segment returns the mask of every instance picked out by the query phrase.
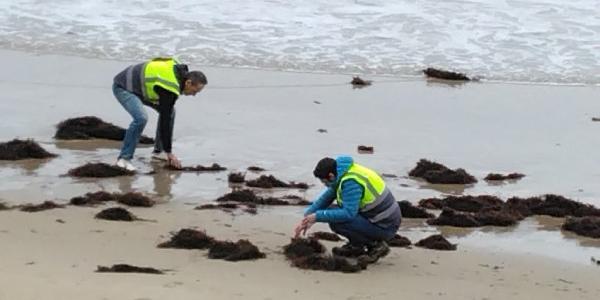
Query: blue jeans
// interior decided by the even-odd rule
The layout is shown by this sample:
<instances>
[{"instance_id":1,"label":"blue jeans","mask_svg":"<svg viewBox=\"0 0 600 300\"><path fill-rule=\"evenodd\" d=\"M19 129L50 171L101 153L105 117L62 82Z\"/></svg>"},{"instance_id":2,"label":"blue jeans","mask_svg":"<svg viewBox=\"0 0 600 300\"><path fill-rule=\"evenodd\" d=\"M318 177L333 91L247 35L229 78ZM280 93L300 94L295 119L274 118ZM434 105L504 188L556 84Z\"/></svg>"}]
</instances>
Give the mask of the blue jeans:
<instances>
[{"instance_id":1,"label":"blue jeans","mask_svg":"<svg viewBox=\"0 0 600 300\"><path fill-rule=\"evenodd\" d=\"M132 117L133 119L126 131L119 157L127 160L132 159L140 137L141 136L148 119L147 113L143 107L143 104L140 98L134 94L114 84L113 85L113 93L119 102Z\"/></svg>"},{"instance_id":2,"label":"blue jeans","mask_svg":"<svg viewBox=\"0 0 600 300\"><path fill-rule=\"evenodd\" d=\"M113 93L117 99L127 112L132 116L133 120L130 124L126 132L119 158L128 159L132 159L141 135L148 119L147 113L143 107L144 104L140 98L134 94L114 84L113 85ZM156 132L154 150L154 152L162 152L163 148L160 133L160 115L159 117ZM175 117L175 108L173 108L169 129L172 137ZM158 111L155 106L150 106L153 108Z\"/></svg>"},{"instance_id":3,"label":"blue jeans","mask_svg":"<svg viewBox=\"0 0 600 300\"><path fill-rule=\"evenodd\" d=\"M353 219L347 222L333 223L328 223L332 231L347 238L352 245L359 246L364 246L377 241L386 241L394 237L399 227L400 226L392 226L385 228L380 227L372 223L367 219L359 214Z\"/></svg>"}]
</instances>

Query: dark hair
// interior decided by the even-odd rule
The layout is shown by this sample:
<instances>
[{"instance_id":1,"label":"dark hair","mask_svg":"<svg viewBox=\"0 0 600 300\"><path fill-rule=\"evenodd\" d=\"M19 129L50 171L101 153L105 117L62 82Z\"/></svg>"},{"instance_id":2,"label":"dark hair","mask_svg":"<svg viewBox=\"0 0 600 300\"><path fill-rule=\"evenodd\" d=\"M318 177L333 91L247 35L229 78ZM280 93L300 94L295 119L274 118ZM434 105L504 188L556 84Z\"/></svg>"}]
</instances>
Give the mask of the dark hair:
<instances>
[{"instance_id":1,"label":"dark hair","mask_svg":"<svg viewBox=\"0 0 600 300\"><path fill-rule=\"evenodd\" d=\"M336 177L337 175L337 169L336 171L337 165L336 160L328 157L325 157L318 162L313 172L314 176L320 179L322 179L327 178L330 173L333 173Z\"/></svg>"},{"instance_id":2,"label":"dark hair","mask_svg":"<svg viewBox=\"0 0 600 300\"><path fill-rule=\"evenodd\" d=\"M187 72L184 76L184 82L188 80L191 80L191 83L195 85L200 83L201 84L206 85L207 83L207 79L203 72L199 71L189 71L191 72Z\"/></svg>"}]
</instances>

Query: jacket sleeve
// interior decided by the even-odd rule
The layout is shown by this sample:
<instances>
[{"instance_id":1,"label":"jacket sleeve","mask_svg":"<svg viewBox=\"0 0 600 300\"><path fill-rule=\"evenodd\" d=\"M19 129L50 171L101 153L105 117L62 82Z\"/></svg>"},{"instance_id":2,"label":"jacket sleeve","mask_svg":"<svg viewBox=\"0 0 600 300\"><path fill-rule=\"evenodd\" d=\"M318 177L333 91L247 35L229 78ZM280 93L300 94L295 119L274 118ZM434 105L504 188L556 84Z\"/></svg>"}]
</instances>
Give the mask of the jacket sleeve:
<instances>
[{"instance_id":1,"label":"jacket sleeve","mask_svg":"<svg viewBox=\"0 0 600 300\"><path fill-rule=\"evenodd\" d=\"M342 189L342 208L323 209L316 211L316 218L317 222L322 222L333 223L349 221L357 216L359 210L360 200L363 198L364 188L354 180L350 179L343 182L341 187Z\"/></svg>"},{"instance_id":2,"label":"jacket sleeve","mask_svg":"<svg viewBox=\"0 0 600 300\"><path fill-rule=\"evenodd\" d=\"M166 153L171 153L172 147L172 131L170 127L172 123L173 110L177 96L173 93L166 90L160 87L156 86L155 90L159 96L159 102L157 110L159 114L159 126L161 141L163 149Z\"/></svg>"},{"instance_id":3,"label":"jacket sleeve","mask_svg":"<svg viewBox=\"0 0 600 300\"><path fill-rule=\"evenodd\" d=\"M321 193L305 211L304 214L306 216L310 214L314 213L319 210L327 208L333 201L335 198L335 192L333 188L328 188L321 192Z\"/></svg>"}]
</instances>

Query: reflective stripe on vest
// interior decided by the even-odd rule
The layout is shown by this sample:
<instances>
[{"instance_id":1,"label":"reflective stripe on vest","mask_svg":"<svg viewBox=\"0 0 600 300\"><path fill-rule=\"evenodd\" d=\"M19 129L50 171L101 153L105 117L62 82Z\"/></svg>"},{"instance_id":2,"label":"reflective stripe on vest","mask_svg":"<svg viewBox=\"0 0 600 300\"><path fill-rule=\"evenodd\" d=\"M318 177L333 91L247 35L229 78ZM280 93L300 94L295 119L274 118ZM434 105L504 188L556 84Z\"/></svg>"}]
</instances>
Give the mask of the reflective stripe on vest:
<instances>
[{"instance_id":1,"label":"reflective stripe on vest","mask_svg":"<svg viewBox=\"0 0 600 300\"><path fill-rule=\"evenodd\" d=\"M144 64L142 75L143 88L142 89L144 98L150 102L157 103L159 97L154 88L156 85L179 96L180 94L180 86L175 73L175 66L178 62L172 58L156 58Z\"/></svg>"}]
</instances>

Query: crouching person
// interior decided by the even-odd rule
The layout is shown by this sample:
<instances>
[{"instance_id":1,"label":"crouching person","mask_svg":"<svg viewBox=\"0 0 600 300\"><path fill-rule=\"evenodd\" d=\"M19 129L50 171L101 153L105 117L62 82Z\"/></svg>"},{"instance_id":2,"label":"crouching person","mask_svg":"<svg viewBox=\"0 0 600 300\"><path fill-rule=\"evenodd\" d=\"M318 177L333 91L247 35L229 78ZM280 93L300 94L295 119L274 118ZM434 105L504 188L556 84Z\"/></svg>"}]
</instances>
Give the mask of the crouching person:
<instances>
[{"instance_id":1,"label":"crouching person","mask_svg":"<svg viewBox=\"0 0 600 300\"><path fill-rule=\"evenodd\" d=\"M296 237L303 234L316 222L323 222L328 223L332 231L347 238L349 242L341 247L336 247L332 249L334 255L349 257L358 257L373 263L390 252L386 241L394 237L401 223L401 212L398 204L382 178L375 171L354 162L351 156L341 156L334 159L327 157L320 160L312 173L327 187L306 211L304 217L295 229ZM329 207L335 199L338 206Z\"/></svg>"}]
</instances>

